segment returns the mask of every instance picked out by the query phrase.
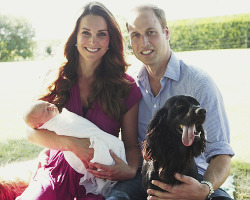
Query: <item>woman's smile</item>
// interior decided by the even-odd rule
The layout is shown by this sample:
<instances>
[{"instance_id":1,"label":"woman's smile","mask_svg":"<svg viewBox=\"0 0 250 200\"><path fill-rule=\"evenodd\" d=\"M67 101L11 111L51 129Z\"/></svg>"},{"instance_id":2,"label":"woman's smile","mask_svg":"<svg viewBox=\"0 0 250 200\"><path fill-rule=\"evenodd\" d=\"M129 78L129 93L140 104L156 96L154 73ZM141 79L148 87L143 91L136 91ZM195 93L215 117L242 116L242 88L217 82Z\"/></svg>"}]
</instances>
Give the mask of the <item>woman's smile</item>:
<instances>
[{"instance_id":1,"label":"woman's smile","mask_svg":"<svg viewBox=\"0 0 250 200\"><path fill-rule=\"evenodd\" d=\"M86 50L93 53L99 51L101 49L99 48L91 48L85 47Z\"/></svg>"}]
</instances>

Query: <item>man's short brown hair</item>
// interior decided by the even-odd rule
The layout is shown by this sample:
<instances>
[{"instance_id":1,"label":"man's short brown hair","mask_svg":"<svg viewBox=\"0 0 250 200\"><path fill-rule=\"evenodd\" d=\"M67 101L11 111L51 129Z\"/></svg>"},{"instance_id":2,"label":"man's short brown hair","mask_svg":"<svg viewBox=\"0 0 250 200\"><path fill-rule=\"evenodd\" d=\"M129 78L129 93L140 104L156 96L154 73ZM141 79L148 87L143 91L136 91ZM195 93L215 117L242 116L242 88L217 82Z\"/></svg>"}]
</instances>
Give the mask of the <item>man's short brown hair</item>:
<instances>
[{"instance_id":1,"label":"man's short brown hair","mask_svg":"<svg viewBox=\"0 0 250 200\"><path fill-rule=\"evenodd\" d=\"M137 11L141 12L139 11L149 10L153 10L153 12L154 12L156 16L159 21L162 28L162 30L166 30L165 29L167 25L166 17L165 12L164 10L160 8L155 5L151 4L144 4L146 5L141 5L137 6L132 10Z\"/></svg>"}]
</instances>

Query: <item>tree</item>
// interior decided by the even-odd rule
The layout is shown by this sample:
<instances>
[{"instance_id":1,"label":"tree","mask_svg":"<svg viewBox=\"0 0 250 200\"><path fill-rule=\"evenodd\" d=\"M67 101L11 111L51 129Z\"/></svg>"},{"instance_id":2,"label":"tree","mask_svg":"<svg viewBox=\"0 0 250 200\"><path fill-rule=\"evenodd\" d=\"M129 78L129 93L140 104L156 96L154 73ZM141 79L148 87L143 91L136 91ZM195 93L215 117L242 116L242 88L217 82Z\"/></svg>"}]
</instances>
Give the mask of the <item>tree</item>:
<instances>
[{"instance_id":1,"label":"tree","mask_svg":"<svg viewBox=\"0 0 250 200\"><path fill-rule=\"evenodd\" d=\"M0 15L0 61L4 61L17 60L20 58L24 58L25 59L33 56L33 40L32 40L35 35L35 32L32 26L28 23L26 19L22 18L17 18L8 16Z\"/></svg>"}]
</instances>

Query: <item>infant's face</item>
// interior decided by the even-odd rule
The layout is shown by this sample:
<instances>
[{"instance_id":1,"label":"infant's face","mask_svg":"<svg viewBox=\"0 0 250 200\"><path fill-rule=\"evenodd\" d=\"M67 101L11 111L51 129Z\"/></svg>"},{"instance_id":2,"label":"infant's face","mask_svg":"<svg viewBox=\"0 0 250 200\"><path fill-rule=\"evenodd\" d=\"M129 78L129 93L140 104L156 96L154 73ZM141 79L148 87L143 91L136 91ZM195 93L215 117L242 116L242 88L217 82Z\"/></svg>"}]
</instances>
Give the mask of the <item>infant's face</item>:
<instances>
[{"instance_id":1,"label":"infant's face","mask_svg":"<svg viewBox=\"0 0 250 200\"><path fill-rule=\"evenodd\" d=\"M41 118L40 118L42 123L44 123L48 121L52 118L56 116L58 114L59 114L58 108L55 105L48 102L44 102L44 104L43 102L40 108L41 110L40 109L41 114Z\"/></svg>"}]
</instances>

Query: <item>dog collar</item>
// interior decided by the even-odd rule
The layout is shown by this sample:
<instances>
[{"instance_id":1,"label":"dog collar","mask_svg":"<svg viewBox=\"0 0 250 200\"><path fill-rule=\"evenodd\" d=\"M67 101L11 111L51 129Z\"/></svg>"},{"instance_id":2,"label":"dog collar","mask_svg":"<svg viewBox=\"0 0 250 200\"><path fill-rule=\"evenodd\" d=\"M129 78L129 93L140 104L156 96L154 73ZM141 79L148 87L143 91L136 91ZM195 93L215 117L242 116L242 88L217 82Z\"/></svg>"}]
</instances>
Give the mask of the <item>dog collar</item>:
<instances>
[{"instance_id":1,"label":"dog collar","mask_svg":"<svg viewBox=\"0 0 250 200\"><path fill-rule=\"evenodd\" d=\"M212 199L212 196L214 192L214 191L213 187L211 183L207 181L201 181L201 184L205 184L209 186L209 190L210 190L208 195L207 198L207 199L211 200L209 199Z\"/></svg>"}]
</instances>

